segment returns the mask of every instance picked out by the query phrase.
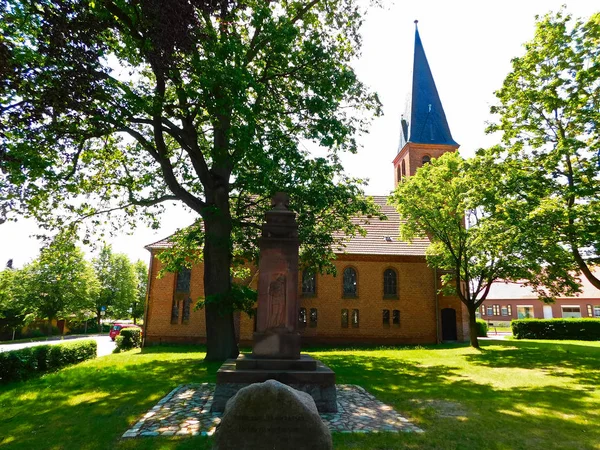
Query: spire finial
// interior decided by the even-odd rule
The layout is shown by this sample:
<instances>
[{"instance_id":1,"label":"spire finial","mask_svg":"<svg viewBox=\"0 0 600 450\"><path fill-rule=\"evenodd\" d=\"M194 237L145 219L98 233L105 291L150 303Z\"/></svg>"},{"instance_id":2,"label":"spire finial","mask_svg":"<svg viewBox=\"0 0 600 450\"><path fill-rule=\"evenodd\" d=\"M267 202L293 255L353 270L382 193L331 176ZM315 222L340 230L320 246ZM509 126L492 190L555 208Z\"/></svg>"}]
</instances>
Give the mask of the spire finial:
<instances>
[{"instance_id":1,"label":"spire finial","mask_svg":"<svg viewBox=\"0 0 600 450\"><path fill-rule=\"evenodd\" d=\"M419 21L418 20L414 20L416 30L417 28L418 30L418 23Z\"/></svg>"}]
</instances>

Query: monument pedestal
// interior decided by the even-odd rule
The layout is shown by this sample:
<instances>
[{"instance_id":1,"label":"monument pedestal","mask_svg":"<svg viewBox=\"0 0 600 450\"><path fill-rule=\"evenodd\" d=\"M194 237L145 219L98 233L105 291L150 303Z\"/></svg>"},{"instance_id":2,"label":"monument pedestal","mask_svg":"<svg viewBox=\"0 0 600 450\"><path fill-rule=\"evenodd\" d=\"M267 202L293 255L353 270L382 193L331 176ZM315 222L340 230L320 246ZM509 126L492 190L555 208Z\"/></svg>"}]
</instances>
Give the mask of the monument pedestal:
<instances>
[{"instance_id":1,"label":"monument pedestal","mask_svg":"<svg viewBox=\"0 0 600 450\"><path fill-rule=\"evenodd\" d=\"M296 332L295 333L283 332L268 330L264 332L253 332L253 348L252 357L257 358L295 359L299 358L301 349L300 338L300 334Z\"/></svg>"},{"instance_id":2,"label":"monument pedestal","mask_svg":"<svg viewBox=\"0 0 600 450\"><path fill-rule=\"evenodd\" d=\"M264 382L270 379L276 380L300 391L308 393L313 398L320 413L328 413L337 412L337 399L335 383L335 373L328 367L306 354L302 354L299 359L269 358L271 359L259 358L248 355L241 355L236 359L229 359L221 367L217 373L217 381L211 412L223 412L227 401L232 397L242 388L254 383Z\"/></svg>"}]
</instances>

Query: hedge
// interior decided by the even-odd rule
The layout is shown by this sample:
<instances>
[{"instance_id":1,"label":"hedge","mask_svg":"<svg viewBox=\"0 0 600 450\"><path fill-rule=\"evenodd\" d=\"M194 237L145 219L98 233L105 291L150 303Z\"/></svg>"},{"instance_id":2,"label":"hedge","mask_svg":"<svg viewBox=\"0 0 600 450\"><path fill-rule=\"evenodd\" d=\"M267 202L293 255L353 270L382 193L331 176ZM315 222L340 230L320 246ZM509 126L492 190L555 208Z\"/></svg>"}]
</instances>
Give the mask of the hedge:
<instances>
[{"instance_id":1,"label":"hedge","mask_svg":"<svg viewBox=\"0 0 600 450\"><path fill-rule=\"evenodd\" d=\"M482 319L476 319L477 327L477 336L480 337L487 337L488 327L488 325L486 321Z\"/></svg>"},{"instance_id":2,"label":"hedge","mask_svg":"<svg viewBox=\"0 0 600 450\"><path fill-rule=\"evenodd\" d=\"M89 359L95 358L97 354L97 344L95 340L84 340L80 341L52 345L43 345L0 353L0 383L5 383L20 380L24 380L35 375L51 371Z\"/></svg>"},{"instance_id":3,"label":"hedge","mask_svg":"<svg viewBox=\"0 0 600 450\"><path fill-rule=\"evenodd\" d=\"M586 340L591 341L600 340L600 319L594 319L584 318L580 319L577 318L573 319L531 319L513 320L511 323L512 331L515 338L520 339L542 339L565 340Z\"/></svg>"},{"instance_id":4,"label":"hedge","mask_svg":"<svg viewBox=\"0 0 600 450\"><path fill-rule=\"evenodd\" d=\"M116 345L117 343L116 351L127 350L134 348L139 348L141 345L141 330L137 328L123 328L120 332L116 339Z\"/></svg>"}]
</instances>

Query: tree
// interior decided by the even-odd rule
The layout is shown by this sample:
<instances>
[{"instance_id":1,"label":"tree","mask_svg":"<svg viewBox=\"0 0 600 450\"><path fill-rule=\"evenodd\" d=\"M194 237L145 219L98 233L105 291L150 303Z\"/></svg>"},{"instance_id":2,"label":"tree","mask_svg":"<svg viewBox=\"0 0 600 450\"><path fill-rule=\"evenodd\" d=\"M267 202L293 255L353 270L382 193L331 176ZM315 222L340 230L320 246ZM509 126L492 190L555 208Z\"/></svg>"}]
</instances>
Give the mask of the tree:
<instances>
[{"instance_id":1,"label":"tree","mask_svg":"<svg viewBox=\"0 0 600 450\"><path fill-rule=\"evenodd\" d=\"M417 237L428 237L431 243L427 250L427 260L430 265L442 271L443 290L452 295L457 295L469 312L470 340L472 347L479 348L477 336L476 311L486 298L494 281L501 280L534 280L548 284L547 288L552 292L560 292L566 288L558 281L554 281L556 272L548 273L545 269L541 258L523 259L523 248L530 245L530 234L526 228L520 226L518 219L507 214L494 186L487 181L495 169L491 157L479 156L466 161L456 152L448 153L417 170L416 174L398 185L390 201L396 206L403 221L400 230L401 238L410 241Z\"/></svg>"},{"instance_id":2,"label":"tree","mask_svg":"<svg viewBox=\"0 0 600 450\"><path fill-rule=\"evenodd\" d=\"M105 245L101 250L99 256L94 259L92 263L99 283L100 288L95 299L94 309L96 316L99 330L103 311L107 317L119 318L128 317L130 309L136 300L137 296L138 282L136 270L128 258L126 254L114 254L110 245Z\"/></svg>"},{"instance_id":3,"label":"tree","mask_svg":"<svg viewBox=\"0 0 600 450\"><path fill-rule=\"evenodd\" d=\"M23 268L17 295L22 303L26 305L34 311L38 317L48 318L48 333L52 334L52 320L62 315L76 314L83 310L92 310L93 299L97 296L98 282L90 263L85 260L82 250L77 247L71 236L67 232L57 236L52 242L42 249L38 258Z\"/></svg>"},{"instance_id":4,"label":"tree","mask_svg":"<svg viewBox=\"0 0 600 450\"><path fill-rule=\"evenodd\" d=\"M362 196L361 181L344 177L338 157L339 151L357 151L356 134L365 131L373 113L380 113L380 102L357 78L349 62L358 54L362 40L358 31L365 13L358 0L264 1L203 0L145 1L87 0L45 0L33 2L6 0L0 15L3 32L1 51L7 56L2 79L2 168L6 176L6 208L26 207L31 215L59 227L67 219L46 213L49 209L71 213L80 219L92 216L91 227L102 224L96 214L113 211L112 220L145 218L155 225L163 202L178 202L197 213L202 223L201 251L205 270L207 360L221 360L238 354L234 333L230 271L234 250L234 243L253 254L263 215L275 191L287 191L298 214L305 257L318 266L326 265L337 239L331 234L339 229L349 235L360 232L360 224L350 220L357 215L377 214L374 204ZM328 151L327 157L312 158L302 141L315 142ZM69 203L65 199L80 193L91 199Z\"/></svg>"},{"instance_id":5,"label":"tree","mask_svg":"<svg viewBox=\"0 0 600 450\"><path fill-rule=\"evenodd\" d=\"M600 289L600 280L589 268L600 261L600 112L600 13L596 13L588 21L575 20L563 11L536 18L535 37L525 45L525 55L512 59L512 72L507 76L501 89L495 93L500 103L491 109L497 116L497 121L488 127L489 132L501 132L503 145L487 150L503 166L494 182L515 215L519 215L539 241L561 244L551 252L546 252L546 263L549 267L561 265L574 271L565 273L566 283L576 283L575 273L582 273L596 288Z\"/></svg>"},{"instance_id":6,"label":"tree","mask_svg":"<svg viewBox=\"0 0 600 450\"><path fill-rule=\"evenodd\" d=\"M144 316L144 310L147 292L148 280L148 268L144 262L138 259L134 264L134 270L136 274L137 282L136 291L133 304L131 308L132 312L131 314L133 318L134 324L137 323L137 319Z\"/></svg>"},{"instance_id":7,"label":"tree","mask_svg":"<svg viewBox=\"0 0 600 450\"><path fill-rule=\"evenodd\" d=\"M18 294L21 284L21 271L10 267L0 272L0 330L4 330L8 329L12 331L13 339L17 329L26 325L31 316L31 309L22 303Z\"/></svg>"}]
</instances>

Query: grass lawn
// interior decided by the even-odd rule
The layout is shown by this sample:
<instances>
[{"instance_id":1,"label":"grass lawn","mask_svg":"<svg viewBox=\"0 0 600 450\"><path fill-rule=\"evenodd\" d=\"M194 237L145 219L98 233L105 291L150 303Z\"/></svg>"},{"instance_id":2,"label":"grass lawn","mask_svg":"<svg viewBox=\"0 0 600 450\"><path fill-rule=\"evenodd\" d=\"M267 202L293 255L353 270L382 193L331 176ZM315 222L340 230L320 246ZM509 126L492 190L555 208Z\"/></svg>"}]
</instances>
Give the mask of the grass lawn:
<instances>
[{"instance_id":1,"label":"grass lawn","mask_svg":"<svg viewBox=\"0 0 600 450\"><path fill-rule=\"evenodd\" d=\"M315 348L309 352L336 370L338 383L360 384L382 401L391 405L426 432L422 434L334 434L335 449L600 449L600 342L560 341L498 341L484 341L482 352L462 345L397 349L369 349ZM104 357L23 383L0 386L0 448L35 449L210 449L210 438L143 438L121 441L120 436L176 385L187 382L214 382L219 364L204 364L202 349L191 347L155 347L142 351L134 351Z\"/></svg>"}]
</instances>

